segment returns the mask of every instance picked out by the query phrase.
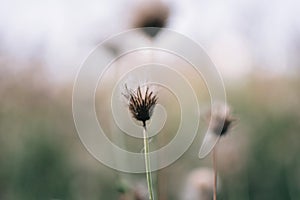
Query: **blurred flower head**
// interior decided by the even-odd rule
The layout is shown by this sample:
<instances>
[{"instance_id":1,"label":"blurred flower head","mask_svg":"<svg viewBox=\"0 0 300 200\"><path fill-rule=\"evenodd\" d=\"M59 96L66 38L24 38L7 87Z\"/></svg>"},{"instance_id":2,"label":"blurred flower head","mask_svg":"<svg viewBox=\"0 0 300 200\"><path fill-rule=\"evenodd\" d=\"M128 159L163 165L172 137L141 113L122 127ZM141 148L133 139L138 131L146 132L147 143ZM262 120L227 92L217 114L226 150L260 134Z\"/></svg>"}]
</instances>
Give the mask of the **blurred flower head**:
<instances>
[{"instance_id":1,"label":"blurred flower head","mask_svg":"<svg viewBox=\"0 0 300 200\"><path fill-rule=\"evenodd\" d=\"M223 103L224 104L219 104L212 107L210 115L211 120L211 124L210 128L213 133L217 135L223 136L226 135L226 134L231 126L233 121L235 121L231 114L231 109L228 105Z\"/></svg>"},{"instance_id":2,"label":"blurred flower head","mask_svg":"<svg viewBox=\"0 0 300 200\"><path fill-rule=\"evenodd\" d=\"M213 175L213 170L209 168L198 168L189 173L185 184L184 189L182 196L182 199L187 200L200 200L198 199L205 200L211 200L213 196L213 188L214 182L213 184L213 179L214 173Z\"/></svg>"},{"instance_id":3,"label":"blurred flower head","mask_svg":"<svg viewBox=\"0 0 300 200\"><path fill-rule=\"evenodd\" d=\"M143 183L139 183L135 185L133 189L133 192L134 200L145 200L149 199L148 194L147 186Z\"/></svg>"},{"instance_id":4,"label":"blurred flower head","mask_svg":"<svg viewBox=\"0 0 300 200\"><path fill-rule=\"evenodd\" d=\"M163 28L166 26L168 17L169 15L169 7L159 1L149 1L147 2L142 2L136 9L136 10L133 15L132 27L135 28L143 28L143 32L147 35L151 37L155 37L158 33L159 32L159 28ZM154 28L149 28L149 27L153 27Z\"/></svg>"}]
</instances>

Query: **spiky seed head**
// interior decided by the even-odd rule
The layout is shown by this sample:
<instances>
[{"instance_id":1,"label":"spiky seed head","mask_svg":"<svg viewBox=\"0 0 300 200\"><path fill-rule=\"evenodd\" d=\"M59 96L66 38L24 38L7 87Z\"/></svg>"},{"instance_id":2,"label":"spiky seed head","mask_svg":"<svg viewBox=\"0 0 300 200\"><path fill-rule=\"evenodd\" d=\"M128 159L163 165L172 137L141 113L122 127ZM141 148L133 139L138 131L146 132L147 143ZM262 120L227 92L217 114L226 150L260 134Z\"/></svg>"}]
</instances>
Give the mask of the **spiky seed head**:
<instances>
[{"instance_id":1,"label":"spiky seed head","mask_svg":"<svg viewBox=\"0 0 300 200\"><path fill-rule=\"evenodd\" d=\"M148 86L147 86L145 91L143 95L140 85L136 90L128 89L128 88L126 84L125 83L125 87L126 93L122 95L128 100L128 106L133 118L137 120L142 122L144 127L146 126L146 121L150 119L153 113L153 110L157 102L158 97L157 96L154 92L150 90Z\"/></svg>"},{"instance_id":2,"label":"spiky seed head","mask_svg":"<svg viewBox=\"0 0 300 200\"><path fill-rule=\"evenodd\" d=\"M229 106L225 104L221 104L223 105L218 105L214 107L213 108L211 112L211 129L214 134L222 136L226 135L231 126L233 121L235 121L231 114L231 110Z\"/></svg>"}]
</instances>

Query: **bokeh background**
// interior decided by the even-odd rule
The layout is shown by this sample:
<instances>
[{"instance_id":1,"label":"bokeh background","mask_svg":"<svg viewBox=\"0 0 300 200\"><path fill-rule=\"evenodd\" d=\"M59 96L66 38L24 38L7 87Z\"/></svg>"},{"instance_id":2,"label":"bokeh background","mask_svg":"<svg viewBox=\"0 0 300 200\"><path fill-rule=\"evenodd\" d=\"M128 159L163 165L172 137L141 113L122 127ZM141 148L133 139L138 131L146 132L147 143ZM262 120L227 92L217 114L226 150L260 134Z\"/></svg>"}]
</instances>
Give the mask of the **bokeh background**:
<instances>
[{"instance_id":1,"label":"bokeh background","mask_svg":"<svg viewBox=\"0 0 300 200\"><path fill-rule=\"evenodd\" d=\"M144 175L120 173L101 164L90 155L79 140L72 117L72 87L80 65L94 47L109 36L131 28L147 26L166 27L183 34L201 44L220 71L224 80L229 104L233 109L233 115L238 119L229 134L221 140L218 149L219 188L218 199L242 200L288 199L295 200L300 198L300 119L300 74L300 28L299 1L293 0L260 1L256 0L200 1L193 0L135 1L131 0L89 1L7 1L2 0L0 11L0 199L7 200L60 199L73 200L142 199L146 191ZM176 163L153 174L156 184L158 200L172 199L190 200L195 199L210 199L211 187L211 156L201 160L197 158L201 136L197 136L196 140L188 150ZM177 126L170 122L162 135L157 138L160 146L170 140ZM135 150L132 146L142 142L136 139L124 139L112 136L113 140L128 149ZM118 45L114 44L102 49L112 56L118 49ZM105 98L106 92L99 94L99 115L105 115L106 110L101 108L101 97ZM142 32L149 40L160 36ZM199 96L206 100L207 92L199 92ZM199 85L199 91L203 90L203 85Z\"/></svg>"}]
</instances>

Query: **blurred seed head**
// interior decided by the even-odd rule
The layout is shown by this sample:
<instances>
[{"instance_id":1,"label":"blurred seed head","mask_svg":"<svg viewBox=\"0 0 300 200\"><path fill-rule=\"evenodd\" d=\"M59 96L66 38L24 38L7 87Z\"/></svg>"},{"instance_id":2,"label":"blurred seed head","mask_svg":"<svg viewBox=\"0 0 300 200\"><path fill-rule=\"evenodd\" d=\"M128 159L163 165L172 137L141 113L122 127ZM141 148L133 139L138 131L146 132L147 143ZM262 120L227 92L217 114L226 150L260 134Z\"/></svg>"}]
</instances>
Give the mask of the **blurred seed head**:
<instances>
[{"instance_id":1,"label":"blurred seed head","mask_svg":"<svg viewBox=\"0 0 300 200\"><path fill-rule=\"evenodd\" d=\"M147 186L141 183L137 184L133 189L133 192L134 200L145 200L149 199L148 191Z\"/></svg>"},{"instance_id":2,"label":"blurred seed head","mask_svg":"<svg viewBox=\"0 0 300 200\"><path fill-rule=\"evenodd\" d=\"M210 128L213 133L219 136L219 135L222 136L226 135L231 126L233 121L235 121L235 120L231 115L231 108L226 104L219 104L212 107L210 115L211 119L211 124Z\"/></svg>"},{"instance_id":3,"label":"blurred seed head","mask_svg":"<svg viewBox=\"0 0 300 200\"><path fill-rule=\"evenodd\" d=\"M143 2L137 7L135 13L134 11L132 26L134 28L143 28L143 32L147 35L153 38L157 35L160 29L158 28L162 28L166 27L168 16L169 18L169 13L170 11L168 6L164 4L160 1L156 0L157 1L149 1ZM146 28L148 27L155 27L153 28Z\"/></svg>"},{"instance_id":4,"label":"blurred seed head","mask_svg":"<svg viewBox=\"0 0 300 200\"><path fill-rule=\"evenodd\" d=\"M184 189L182 196L182 199L187 200L200 200L198 199L205 200L211 200L213 196L213 188L214 184L213 180L214 174L212 169L208 168L198 168L189 173L185 184Z\"/></svg>"},{"instance_id":5,"label":"blurred seed head","mask_svg":"<svg viewBox=\"0 0 300 200\"><path fill-rule=\"evenodd\" d=\"M137 120L142 122L144 127L146 126L146 121L150 119L153 113L154 108L157 102L158 98L154 91L150 90L149 86L146 86L145 92L144 90L143 92L140 86L138 86L136 90L129 89L125 83L125 92L123 95L128 101L128 106L133 118Z\"/></svg>"}]
</instances>

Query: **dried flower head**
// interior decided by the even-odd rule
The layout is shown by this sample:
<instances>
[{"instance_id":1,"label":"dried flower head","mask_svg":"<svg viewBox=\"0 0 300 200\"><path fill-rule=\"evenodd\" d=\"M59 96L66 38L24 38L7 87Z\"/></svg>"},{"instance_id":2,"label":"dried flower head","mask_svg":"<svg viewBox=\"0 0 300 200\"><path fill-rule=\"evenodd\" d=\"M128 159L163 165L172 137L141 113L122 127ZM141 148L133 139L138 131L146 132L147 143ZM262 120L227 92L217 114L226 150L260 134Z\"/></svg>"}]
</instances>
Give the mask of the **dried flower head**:
<instances>
[{"instance_id":1,"label":"dried flower head","mask_svg":"<svg viewBox=\"0 0 300 200\"><path fill-rule=\"evenodd\" d=\"M216 106L212 108L211 115L211 127L210 127L213 133L214 133L217 135L224 136L228 131L231 126L233 121L235 121L235 120L231 115L231 110L229 106L225 104L219 104L221 105L216 105Z\"/></svg>"},{"instance_id":2,"label":"dried flower head","mask_svg":"<svg viewBox=\"0 0 300 200\"><path fill-rule=\"evenodd\" d=\"M147 86L145 91L143 95L140 85L135 91L128 88L126 84L125 87L126 93L122 95L129 101L128 106L133 118L137 120L142 122L144 127L146 126L146 121L150 119L152 115L153 111L154 108L157 102L157 96L152 90L151 92L148 86Z\"/></svg>"},{"instance_id":3,"label":"dried flower head","mask_svg":"<svg viewBox=\"0 0 300 200\"><path fill-rule=\"evenodd\" d=\"M163 28L166 26L168 17L169 15L169 7L160 1L150 1L148 2L144 2L137 7L136 10L133 20L132 27L135 28L143 28L143 30L148 36L152 37L152 38L156 36L160 29L158 28ZM148 27L155 27L153 28L146 28Z\"/></svg>"}]
</instances>

